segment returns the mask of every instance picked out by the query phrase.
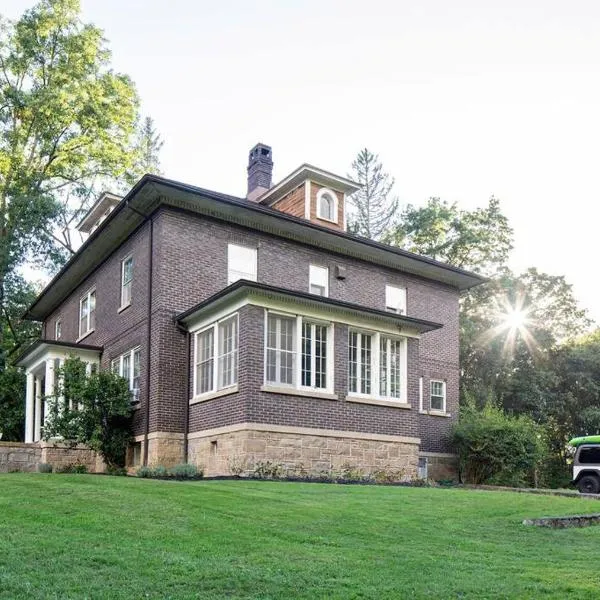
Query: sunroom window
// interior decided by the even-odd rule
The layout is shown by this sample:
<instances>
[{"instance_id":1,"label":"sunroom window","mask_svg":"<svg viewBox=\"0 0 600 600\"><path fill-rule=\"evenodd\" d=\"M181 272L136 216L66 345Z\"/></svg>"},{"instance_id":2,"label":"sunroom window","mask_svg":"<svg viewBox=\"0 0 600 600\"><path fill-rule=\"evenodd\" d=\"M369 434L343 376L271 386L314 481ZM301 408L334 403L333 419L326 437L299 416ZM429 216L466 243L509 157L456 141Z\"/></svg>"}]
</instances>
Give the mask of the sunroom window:
<instances>
[{"instance_id":1,"label":"sunroom window","mask_svg":"<svg viewBox=\"0 0 600 600\"><path fill-rule=\"evenodd\" d=\"M331 324L316 321L300 316L287 316L268 312L267 321L265 380L267 384L302 389L314 389L324 391L331 391L333 387L332 347Z\"/></svg>"},{"instance_id":2,"label":"sunroom window","mask_svg":"<svg viewBox=\"0 0 600 600\"><path fill-rule=\"evenodd\" d=\"M236 313L220 321L195 334L195 373L194 392L196 396L228 388L237 384L238 372L238 317Z\"/></svg>"}]
</instances>

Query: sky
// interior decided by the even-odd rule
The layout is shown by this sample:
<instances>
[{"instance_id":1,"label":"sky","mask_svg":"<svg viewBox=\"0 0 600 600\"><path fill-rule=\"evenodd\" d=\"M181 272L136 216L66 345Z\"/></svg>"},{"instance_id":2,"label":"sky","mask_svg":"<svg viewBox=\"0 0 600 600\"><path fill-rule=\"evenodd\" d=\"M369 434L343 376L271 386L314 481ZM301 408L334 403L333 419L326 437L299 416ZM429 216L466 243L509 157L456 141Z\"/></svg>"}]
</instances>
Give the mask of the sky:
<instances>
[{"instance_id":1,"label":"sky","mask_svg":"<svg viewBox=\"0 0 600 600\"><path fill-rule=\"evenodd\" d=\"M83 20L101 27L112 51L113 68L132 76L142 100L142 112L152 117L165 143L160 157L164 176L230 194L245 196L248 150L259 141L273 146L274 183L305 161L345 176L357 152L365 146L379 155L386 170L396 178L395 192L402 203L421 205L434 195L470 209L485 205L492 194L499 199L516 235L511 267L518 272L532 266L554 275L565 275L582 306L600 323L600 283L594 274L599 241L600 103L600 3L595 0L476 0L316 1L82 0ZM34 4L32 0L1 0L0 13L12 19Z\"/></svg>"}]
</instances>

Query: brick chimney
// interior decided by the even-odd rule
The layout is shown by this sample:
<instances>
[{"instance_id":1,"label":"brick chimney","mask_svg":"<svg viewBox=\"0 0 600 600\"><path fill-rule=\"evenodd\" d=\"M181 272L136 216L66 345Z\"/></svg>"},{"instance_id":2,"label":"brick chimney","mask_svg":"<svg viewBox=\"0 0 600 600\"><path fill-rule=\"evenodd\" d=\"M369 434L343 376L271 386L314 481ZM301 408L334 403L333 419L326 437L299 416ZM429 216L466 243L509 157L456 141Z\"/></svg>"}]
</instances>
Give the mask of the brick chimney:
<instances>
[{"instance_id":1,"label":"brick chimney","mask_svg":"<svg viewBox=\"0 0 600 600\"><path fill-rule=\"evenodd\" d=\"M252 148L249 154L249 161L247 170L248 174L248 186L247 199L251 201L255 201L267 191L271 188L273 164L272 159L272 150L270 146L259 143Z\"/></svg>"}]
</instances>

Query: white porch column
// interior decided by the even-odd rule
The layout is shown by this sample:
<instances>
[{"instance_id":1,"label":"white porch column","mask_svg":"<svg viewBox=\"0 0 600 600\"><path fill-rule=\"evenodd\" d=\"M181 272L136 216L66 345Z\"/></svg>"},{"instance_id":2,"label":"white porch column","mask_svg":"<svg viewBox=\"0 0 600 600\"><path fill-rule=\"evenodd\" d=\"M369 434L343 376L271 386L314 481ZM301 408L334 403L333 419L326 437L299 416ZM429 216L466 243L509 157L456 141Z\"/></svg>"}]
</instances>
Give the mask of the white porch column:
<instances>
[{"instance_id":1,"label":"white porch column","mask_svg":"<svg viewBox=\"0 0 600 600\"><path fill-rule=\"evenodd\" d=\"M34 438L33 438L35 442L40 441L41 437L41 430L42 408L42 399L41 380L39 377L35 377L35 411L34 434Z\"/></svg>"},{"instance_id":2,"label":"white porch column","mask_svg":"<svg viewBox=\"0 0 600 600\"><path fill-rule=\"evenodd\" d=\"M34 434L34 408L35 380L33 372L27 372L26 379L26 396L25 419L25 443L32 443Z\"/></svg>"},{"instance_id":3,"label":"white porch column","mask_svg":"<svg viewBox=\"0 0 600 600\"><path fill-rule=\"evenodd\" d=\"M55 369L54 364L54 358L48 358L45 362L45 377L44 396L46 397L45 402L45 423L48 416L50 406L56 401L53 398L55 385L54 384Z\"/></svg>"}]
</instances>

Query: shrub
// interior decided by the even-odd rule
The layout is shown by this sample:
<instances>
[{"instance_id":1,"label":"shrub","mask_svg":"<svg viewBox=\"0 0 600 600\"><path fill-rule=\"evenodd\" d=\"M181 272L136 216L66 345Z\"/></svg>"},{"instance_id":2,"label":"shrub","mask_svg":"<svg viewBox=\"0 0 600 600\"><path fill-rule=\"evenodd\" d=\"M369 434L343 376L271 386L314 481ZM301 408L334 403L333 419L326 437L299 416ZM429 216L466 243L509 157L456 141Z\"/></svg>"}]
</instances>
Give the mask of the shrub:
<instances>
[{"instance_id":1,"label":"shrub","mask_svg":"<svg viewBox=\"0 0 600 600\"><path fill-rule=\"evenodd\" d=\"M53 467L51 464L45 463L40 463L38 466L38 472L43 473L52 473L53 471Z\"/></svg>"},{"instance_id":2,"label":"shrub","mask_svg":"<svg viewBox=\"0 0 600 600\"><path fill-rule=\"evenodd\" d=\"M107 466L106 471L107 474L113 476L126 476L127 474L127 470L125 467L113 466Z\"/></svg>"},{"instance_id":3,"label":"shrub","mask_svg":"<svg viewBox=\"0 0 600 600\"><path fill-rule=\"evenodd\" d=\"M281 464L268 461L260 461L255 464L253 474L254 477L260 479L271 479L278 478L282 475L283 469Z\"/></svg>"},{"instance_id":4,"label":"shrub","mask_svg":"<svg viewBox=\"0 0 600 600\"><path fill-rule=\"evenodd\" d=\"M167 478L168 476L168 469L165 467L160 465L153 468L151 477L156 478Z\"/></svg>"},{"instance_id":5,"label":"shrub","mask_svg":"<svg viewBox=\"0 0 600 600\"><path fill-rule=\"evenodd\" d=\"M458 452L460 469L463 481L467 483L519 486L534 484L536 470L542 462L545 455L544 430L527 416L507 416L500 408L488 403L482 410L478 410L473 403L469 403L461 407L459 422L453 428L453 441Z\"/></svg>"},{"instance_id":6,"label":"shrub","mask_svg":"<svg viewBox=\"0 0 600 600\"><path fill-rule=\"evenodd\" d=\"M247 463L247 459L235 455L228 458L228 467L231 474L236 477L240 477L244 471L246 471L248 467Z\"/></svg>"},{"instance_id":7,"label":"shrub","mask_svg":"<svg viewBox=\"0 0 600 600\"><path fill-rule=\"evenodd\" d=\"M202 477L203 474L202 471L198 471L197 466L190 464L179 464L170 469L168 474L178 480L191 479L196 479Z\"/></svg>"},{"instance_id":8,"label":"shrub","mask_svg":"<svg viewBox=\"0 0 600 600\"><path fill-rule=\"evenodd\" d=\"M341 468L341 474L339 478L346 481L362 481L366 479L366 477L361 469L348 463L344 463Z\"/></svg>"},{"instance_id":9,"label":"shrub","mask_svg":"<svg viewBox=\"0 0 600 600\"><path fill-rule=\"evenodd\" d=\"M151 478L153 475L153 470L150 468L146 466L142 466L137 470L136 475L137 477L142 478Z\"/></svg>"},{"instance_id":10,"label":"shrub","mask_svg":"<svg viewBox=\"0 0 600 600\"><path fill-rule=\"evenodd\" d=\"M88 470L86 465L75 463L69 463L71 464L62 465L56 468L56 473L69 474L87 474Z\"/></svg>"}]
</instances>

